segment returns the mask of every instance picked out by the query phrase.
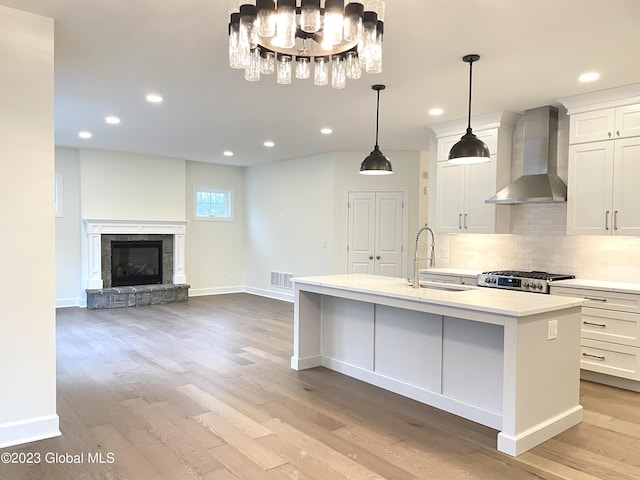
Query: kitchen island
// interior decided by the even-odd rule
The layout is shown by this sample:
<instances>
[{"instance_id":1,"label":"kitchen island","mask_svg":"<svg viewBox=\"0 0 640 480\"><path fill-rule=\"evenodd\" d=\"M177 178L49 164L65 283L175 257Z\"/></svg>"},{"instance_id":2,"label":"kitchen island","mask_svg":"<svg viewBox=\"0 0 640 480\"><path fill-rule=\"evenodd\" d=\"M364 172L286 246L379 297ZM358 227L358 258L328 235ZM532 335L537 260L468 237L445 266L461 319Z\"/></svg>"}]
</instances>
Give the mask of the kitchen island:
<instances>
[{"instance_id":1,"label":"kitchen island","mask_svg":"<svg viewBox=\"0 0 640 480\"><path fill-rule=\"evenodd\" d=\"M294 351L290 366L297 370L323 366L498 430L497 450L516 456L582 421L582 408L579 402L580 352L580 316L582 299L456 285L430 284L425 288L414 289L404 279L369 275L337 275L295 278Z\"/></svg>"}]
</instances>

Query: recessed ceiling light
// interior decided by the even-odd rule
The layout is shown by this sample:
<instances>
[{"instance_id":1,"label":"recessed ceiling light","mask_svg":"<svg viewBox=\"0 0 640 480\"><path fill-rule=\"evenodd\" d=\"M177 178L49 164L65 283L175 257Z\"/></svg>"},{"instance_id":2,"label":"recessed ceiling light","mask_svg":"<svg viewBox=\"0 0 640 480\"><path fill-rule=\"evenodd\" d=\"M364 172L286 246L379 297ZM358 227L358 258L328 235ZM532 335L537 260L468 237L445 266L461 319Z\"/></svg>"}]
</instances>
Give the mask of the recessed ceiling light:
<instances>
[{"instance_id":1,"label":"recessed ceiling light","mask_svg":"<svg viewBox=\"0 0 640 480\"><path fill-rule=\"evenodd\" d=\"M227 150L228 151L224 151L223 154L224 156L229 157L233 156L235 154L231 151Z\"/></svg>"},{"instance_id":2,"label":"recessed ceiling light","mask_svg":"<svg viewBox=\"0 0 640 480\"><path fill-rule=\"evenodd\" d=\"M438 116L443 114L444 112L445 111L441 108L433 108L428 111L429 115L434 116Z\"/></svg>"},{"instance_id":3,"label":"recessed ceiling light","mask_svg":"<svg viewBox=\"0 0 640 480\"><path fill-rule=\"evenodd\" d=\"M163 102L164 98L160 95L158 94L147 94L146 96L146 100L150 103L159 103Z\"/></svg>"},{"instance_id":4,"label":"recessed ceiling light","mask_svg":"<svg viewBox=\"0 0 640 480\"><path fill-rule=\"evenodd\" d=\"M578 78L580 82L591 82L596 80L600 78L600 74L596 72L588 72L580 75Z\"/></svg>"},{"instance_id":5,"label":"recessed ceiling light","mask_svg":"<svg viewBox=\"0 0 640 480\"><path fill-rule=\"evenodd\" d=\"M78 137L82 139L88 139L92 138L92 134L90 132L86 131L81 131L78 133Z\"/></svg>"},{"instance_id":6,"label":"recessed ceiling light","mask_svg":"<svg viewBox=\"0 0 640 480\"><path fill-rule=\"evenodd\" d=\"M326 127L321 129L321 133L325 135L328 135L333 133L333 130L330 128Z\"/></svg>"},{"instance_id":7,"label":"recessed ceiling light","mask_svg":"<svg viewBox=\"0 0 640 480\"><path fill-rule=\"evenodd\" d=\"M115 116L111 115L106 117L105 118L105 122L112 125L118 125L120 122L120 118L119 118Z\"/></svg>"},{"instance_id":8,"label":"recessed ceiling light","mask_svg":"<svg viewBox=\"0 0 640 480\"><path fill-rule=\"evenodd\" d=\"M269 147L270 148L275 146L275 143L272 141L265 141L264 144L265 147Z\"/></svg>"}]
</instances>

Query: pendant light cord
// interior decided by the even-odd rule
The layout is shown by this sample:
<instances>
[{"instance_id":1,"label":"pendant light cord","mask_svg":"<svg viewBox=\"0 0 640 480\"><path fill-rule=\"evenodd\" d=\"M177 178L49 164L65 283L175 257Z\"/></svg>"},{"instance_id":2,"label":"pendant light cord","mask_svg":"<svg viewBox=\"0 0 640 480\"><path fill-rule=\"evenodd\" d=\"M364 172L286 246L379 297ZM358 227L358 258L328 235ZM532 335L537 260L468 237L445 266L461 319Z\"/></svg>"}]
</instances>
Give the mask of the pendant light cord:
<instances>
[{"instance_id":1,"label":"pendant light cord","mask_svg":"<svg viewBox=\"0 0 640 480\"><path fill-rule=\"evenodd\" d=\"M470 67L469 78L469 94L468 99L469 97L468 108L468 123L467 132L471 132L471 115L472 93L472 70L473 60L470 60L469 63Z\"/></svg>"},{"instance_id":2,"label":"pendant light cord","mask_svg":"<svg viewBox=\"0 0 640 480\"><path fill-rule=\"evenodd\" d=\"M378 140L379 120L379 106L380 90L377 90L377 101L376 122L376 132L375 149L379 149Z\"/></svg>"}]
</instances>

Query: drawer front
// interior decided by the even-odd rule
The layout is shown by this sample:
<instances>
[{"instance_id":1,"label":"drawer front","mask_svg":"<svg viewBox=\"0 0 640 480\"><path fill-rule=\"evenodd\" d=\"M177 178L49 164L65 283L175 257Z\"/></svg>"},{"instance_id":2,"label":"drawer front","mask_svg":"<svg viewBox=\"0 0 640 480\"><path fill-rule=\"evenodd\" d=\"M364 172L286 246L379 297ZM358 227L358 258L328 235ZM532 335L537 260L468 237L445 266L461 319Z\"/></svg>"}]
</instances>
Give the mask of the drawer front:
<instances>
[{"instance_id":1,"label":"drawer front","mask_svg":"<svg viewBox=\"0 0 640 480\"><path fill-rule=\"evenodd\" d=\"M619 345L595 340L582 339L581 344L581 368L592 371L628 379L636 380L640 380L640 349L623 345Z\"/></svg>"},{"instance_id":2,"label":"drawer front","mask_svg":"<svg viewBox=\"0 0 640 480\"><path fill-rule=\"evenodd\" d=\"M631 346L640 347L640 314L614 311L605 311L589 307L583 307L582 312L582 337L591 339L611 342Z\"/></svg>"},{"instance_id":3,"label":"drawer front","mask_svg":"<svg viewBox=\"0 0 640 480\"><path fill-rule=\"evenodd\" d=\"M611 291L573 288L558 286L551 286L551 294L558 295L583 298L587 300L583 306L600 309L613 310L632 313L640 313L640 294L612 292Z\"/></svg>"}]
</instances>

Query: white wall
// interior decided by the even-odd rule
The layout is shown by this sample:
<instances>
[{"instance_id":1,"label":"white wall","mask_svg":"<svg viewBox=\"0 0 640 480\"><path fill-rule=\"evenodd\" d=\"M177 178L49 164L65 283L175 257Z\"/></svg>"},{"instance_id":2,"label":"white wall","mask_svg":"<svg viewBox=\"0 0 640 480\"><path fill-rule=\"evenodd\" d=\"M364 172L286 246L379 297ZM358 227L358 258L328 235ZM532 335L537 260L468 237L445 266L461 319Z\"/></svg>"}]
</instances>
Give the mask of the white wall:
<instances>
[{"instance_id":1,"label":"white wall","mask_svg":"<svg viewBox=\"0 0 640 480\"><path fill-rule=\"evenodd\" d=\"M81 216L86 219L147 220L185 220L185 161L180 159L100 150L80 149L81 185Z\"/></svg>"},{"instance_id":2,"label":"white wall","mask_svg":"<svg viewBox=\"0 0 640 480\"><path fill-rule=\"evenodd\" d=\"M245 169L240 167L221 166L189 161L186 164L186 216L189 221L186 239L186 270L191 296L203 295L233 291L242 291L244 280L245 254L245 220L246 216L245 199ZM213 188L232 188L233 221L220 221L198 220L194 218L193 189L194 185L204 185Z\"/></svg>"},{"instance_id":3,"label":"white wall","mask_svg":"<svg viewBox=\"0 0 640 480\"><path fill-rule=\"evenodd\" d=\"M53 88L54 72L54 27L53 20L0 6L0 125L0 156L3 168L0 177L0 203L3 234L0 238L0 249L3 253L0 281L0 300L2 305L0 328L0 447L58 435L58 418L56 413L55 324L55 269L53 196L54 192Z\"/></svg>"},{"instance_id":4,"label":"white wall","mask_svg":"<svg viewBox=\"0 0 640 480\"><path fill-rule=\"evenodd\" d=\"M78 149L62 148L55 148L55 174L62 174L63 182L63 216L55 219L56 271L56 306L61 307L79 305L84 295L80 285L81 271L81 242L83 233L80 212L80 166L79 153Z\"/></svg>"},{"instance_id":5,"label":"white wall","mask_svg":"<svg viewBox=\"0 0 640 480\"><path fill-rule=\"evenodd\" d=\"M392 190L406 191L405 206L408 218L406 245L406 273L411 271L410 265L413 261L413 241L418 229L423 225L419 225L419 213L421 205L425 209L427 202L426 196L420 195L420 187L421 167L420 152L414 151L386 151L385 154L391 162L394 174L385 176L369 176L359 174L360 163L370 152L353 152L335 153L334 158L335 211L334 234L334 242L337 247L334 256L333 273L345 273L347 269L347 254L346 250L348 218L347 201L347 191L352 190L361 190L365 189L380 190Z\"/></svg>"},{"instance_id":6,"label":"white wall","mask_svg":"<svg viewBox=\"0 0 640 480\"><path fill-rule=\"evenodd\" d=\"M339 152L251 167L247 169L247 257L245 281L250 291L290 298L293 291L269 285L270 271L281 271L299 276L345 273L347 265L346 253L348 212L347 207L347 191L352 190L383 190L394 189L407 191L406 206L408 213L408 239L414 235L418 227L420 152L385 152L392 162L394 174L389 176L364 176L359 174L360 163L369 152Z\"/></svg>"},{"instance_id":7,"label":"white wall","mask_svg":"<svg viewBox=\"0 0 640 480\"><path fill-rule=\"evenodd\" d=\"M248 168L246 176L247 206L247 225L245 282L251 292L291 298L292 290L270 286L270 271L279 271L300 276L332 273L334 249L334 225L335 221L333 155L319 155L311 157L267 164Z\"/></svg>"}]
</instances>

